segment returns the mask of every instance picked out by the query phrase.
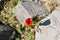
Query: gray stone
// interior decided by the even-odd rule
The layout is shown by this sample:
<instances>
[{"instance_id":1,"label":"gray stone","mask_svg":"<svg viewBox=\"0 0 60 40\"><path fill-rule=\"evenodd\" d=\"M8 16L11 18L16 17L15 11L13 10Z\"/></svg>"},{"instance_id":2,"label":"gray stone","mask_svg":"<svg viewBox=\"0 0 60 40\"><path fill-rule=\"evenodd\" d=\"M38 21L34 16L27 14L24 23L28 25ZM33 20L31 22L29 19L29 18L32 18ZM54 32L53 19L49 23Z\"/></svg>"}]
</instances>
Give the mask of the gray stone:
<instances>
[{"instance_id":1,"label":"gray stone","mask_svg":"<svg viewBox=\"0 0 60 40\"><path fill-rule=\"evenodd\" d=\"M13 11L13 12L17 18L20 22L21 23L23 24L26 19L30 17L35 17L33 16L40 15L42 17L46 15L47 15L45 10L43 6L41 4L33 2L23 2L19 4L18 4Z\"/></svg>"},{"instance_id":2,"label":"gray stone","mask_svg":"<svg viewBox=\"0 0 60 40\"><path fill-rule=\"evenodd\" d=\"M40 1L38 0L21 0L24 2L33 2L38 3Z\"/></svg>"},{"instance_id":3,"label":"gray stone","mask_svg":"<svg viewBox=\"0 0 60 40\"><path fill-rule=\"evenodd\" d=\"M43 23L43 25L41 25L38 27L39 30L36 31L35 40L60 40L60 10L54 10L52 13L52 14L50 14L49 16L42 20L41 21ZM48 23L47 20L50 20L50 23L48 25L46 25L46 22ZM46 22L45 21L46 21ZM45 24L44 24L45 23Z\"/></svg>"}]
</instances>

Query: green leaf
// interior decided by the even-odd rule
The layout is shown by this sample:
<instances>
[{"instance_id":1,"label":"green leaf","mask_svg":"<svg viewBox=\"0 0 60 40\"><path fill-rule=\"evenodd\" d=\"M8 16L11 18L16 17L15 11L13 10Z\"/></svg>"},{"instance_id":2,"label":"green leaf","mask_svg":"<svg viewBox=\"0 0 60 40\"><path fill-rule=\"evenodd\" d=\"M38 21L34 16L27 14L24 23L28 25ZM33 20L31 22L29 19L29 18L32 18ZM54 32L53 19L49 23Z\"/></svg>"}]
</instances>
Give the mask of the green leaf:
<instances>
[{"instance_id":1,"label":"green leaf","mask_svg":"<svg viewBox=\"0 0 60 40\"><path fill-rule=\"evenodd\" d=\"M16 40L22 40L20 38L16 38Z\"/></svg>"},{"instance_id":2,"label":"green leaf","mask_svg":"<svg viewBox=\"0 0 60 40\"><path fill-rule=\"evenodd\" d=\"M21 34L22 34L22 33L20 29L21 28L17 28L17 32Z\"/></svg>"},{"instance_id":3,"label":"green leaf","mask_svg":"<svg viewBox=\"0 0 60 40\"><path fill-rule=\"evenodd\" d=\"M25 30L29 31L31 28L32 27L25 27Z\"/></svg>"}]
</instances>

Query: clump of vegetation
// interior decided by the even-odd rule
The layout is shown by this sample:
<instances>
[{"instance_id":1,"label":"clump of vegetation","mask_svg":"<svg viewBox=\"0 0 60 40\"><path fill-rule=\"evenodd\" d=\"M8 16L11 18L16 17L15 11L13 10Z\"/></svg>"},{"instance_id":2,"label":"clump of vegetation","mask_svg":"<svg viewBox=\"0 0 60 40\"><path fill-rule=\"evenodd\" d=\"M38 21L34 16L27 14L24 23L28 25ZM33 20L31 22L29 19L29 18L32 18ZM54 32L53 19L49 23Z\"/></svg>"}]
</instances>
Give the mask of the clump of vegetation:
<instances>
[{"instance_id":1,"label":"clump of vegetation","mask_svg":"<svg viewBox=\"0 0 60 40\"><path fill-rule=\"evenodd\" d=\"M26 25L24 26L23 25L19 23L19 21L17 20L16 16L14 16L12 11L13 11L13 9L18 3L21 2L21 0L6 0L4 1L3 9L0 11L0 21L6 25L10 25L11 27L14 28L18 33L17 33L17 36L15 40L34 40L35 31L36 31L35 26L38 26L39 25L39 23L35 23L38 22L40 20L40 17L39 16L36 16L35 18L29 18L26 20ZM35 22L31 21L34 20ZM28 23L31 22L30 24ZM32 22L34 23L32 24ZM28 21L30 21L28 22ZM37 19L36 18L37 18ZM29 20L28 19L29 19ZM35 20L36 19L36 20ZM27 24L28 24L28 25ZM31 26L30 26L31 25Z\"/></svg>"},{"instance_id":2,"label":"clump of vegetation","mask_svg":"<svg viewBox=\"0 0 60 40\"><path fill-rule=\"evenodd\" d=\"M20 27L20 24L19 21L16 19L16 17L14 16L12 11L14 7L18 4L18 2L20 2L20 0L5 0L0 2L3 2L0 7L2 9L0 10L0 21L6 25L10 25L12 28L14 28L15 30L18 30L18 27L17 26L19 26ZM2 8L1 6L3 6ZM3 4L3 5L2 5ZM18 34L17 35L18 35Z\"/></svg>"},{"instance_id":3,"label":"clump of vegetation","mask_svg":"<svg viewBox=\"0 0 60 40\"><path fill-rule=\"evenodd\" d=\"M40 1L48 12L51 13L55 8L57 4L57 0L40 0Z\"/></svg>"}]
</instances>

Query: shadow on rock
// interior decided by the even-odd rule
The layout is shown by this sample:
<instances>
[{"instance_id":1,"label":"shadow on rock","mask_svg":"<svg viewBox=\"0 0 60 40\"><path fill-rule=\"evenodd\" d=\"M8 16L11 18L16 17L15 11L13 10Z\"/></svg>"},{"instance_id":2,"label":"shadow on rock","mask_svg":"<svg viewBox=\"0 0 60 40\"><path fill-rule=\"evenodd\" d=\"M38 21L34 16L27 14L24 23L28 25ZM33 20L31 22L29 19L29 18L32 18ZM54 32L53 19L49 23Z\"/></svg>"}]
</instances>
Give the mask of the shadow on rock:
<instances>
[{"instance_id":1,"label":"shadow on rock","mask_svg":"<svg viewBox=\"0 0 60 40\"><path fill-rule=\"evenodd\" d=\"M16 33L16 31L8 25L4 25L1 21L0 23L0 40L14 40Z\"/></svg>"},{"instance_id":2,"label":"shadow on rock","mask_svg":"<svg viewBox=\"0 0 60 40\"><path fill-rule=\"evenodd\" d=\"M42 25L46 26L51 24L51 23L50 19L49 19L44 22L39 24Z\"/></svg>"}]
</instances>

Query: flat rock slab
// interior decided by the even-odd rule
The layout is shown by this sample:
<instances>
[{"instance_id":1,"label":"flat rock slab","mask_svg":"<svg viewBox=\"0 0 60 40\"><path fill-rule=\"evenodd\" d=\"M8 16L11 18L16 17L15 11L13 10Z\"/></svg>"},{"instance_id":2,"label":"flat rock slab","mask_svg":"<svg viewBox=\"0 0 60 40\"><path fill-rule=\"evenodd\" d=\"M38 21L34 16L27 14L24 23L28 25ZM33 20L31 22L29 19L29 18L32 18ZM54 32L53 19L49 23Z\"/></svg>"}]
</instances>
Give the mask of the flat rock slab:
<instances>
[{"instance_id":1,"label":"flat rock slab","mask_svg":"<svg viewBox=\"0 0 60 40\"><path fill-rule=\"evenodd\" d=\"M46 12L44 8L41 4L32 2L21 2L23 3L19 3L15 8L14 10L13 8L13 12L14 14L20 22L20 23L24 24L24 21L28 18L30 18L36 16L37 14L41 16L45 16L46 14Z\"/></svg>"},{"instance_id":2,"label":"flat rock slab","mask_svg":"<svg viewBox=\"0 0 60 40\"><path fill-rule=\"evenodd\" d=\"M51 13L53 14L51 14L40 22L42 22L42 23L41 27L40 25L38 29L40 30L37 30L35 37L35 40L60 40L60 10L55 10ZM49 22L48 26L46 23L47 22L48 23ZM46 21L46 22L45 23L45 21Z\"/></svg>"}]
</instances>

